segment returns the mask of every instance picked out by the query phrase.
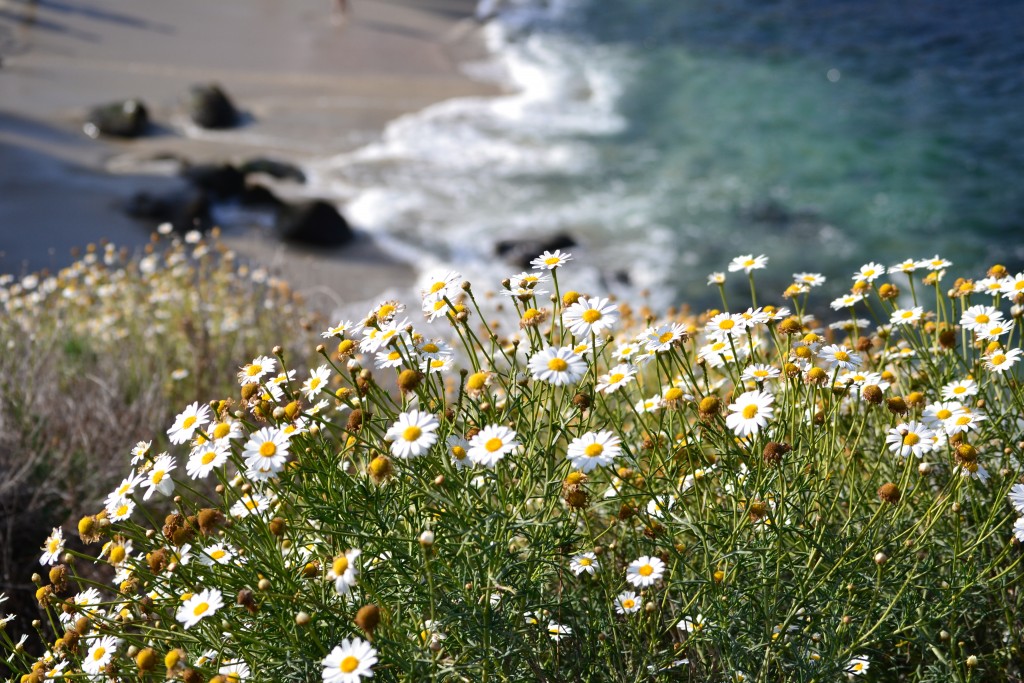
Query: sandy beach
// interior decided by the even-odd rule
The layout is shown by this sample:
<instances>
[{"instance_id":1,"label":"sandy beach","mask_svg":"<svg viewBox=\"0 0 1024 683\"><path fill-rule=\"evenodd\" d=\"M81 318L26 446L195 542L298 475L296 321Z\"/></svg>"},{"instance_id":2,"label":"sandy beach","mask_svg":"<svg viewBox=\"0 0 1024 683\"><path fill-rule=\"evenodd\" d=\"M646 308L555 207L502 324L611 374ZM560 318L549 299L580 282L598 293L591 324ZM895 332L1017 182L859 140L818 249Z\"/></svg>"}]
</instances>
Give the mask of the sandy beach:
<instances>
[{"instance_id":1,"label":"sandy beach","mask_svg":"<svg viewBox=\"0 0 1024 683\"><path fill-rule=\"evenodd\" d=\"M0 271L18 273L67 265L71 248L104 238L137 248L148 240L150 226L124 215L123 205L137 191L163 192L183 182L150 160L172 156L192 162L235 162L264 155L301 165L315 157L353 150L375 140L389 120L450 97L493 94L495 88L467 79L459 69L459 62L483 55L472 0L351 0L348 14L341 18L329 0L176 0L170 3L153 0L0 0ZM225 240L241 254L271 268L311 299L329 307L369 299L412 284L413 272L362 233L353 245L328 253L286 247L255 232L235 235L229 231ZM149 135L132 141L92 140L82 133L82 121L89 106L131 97L143 98L154 124ZM220 131L198 130L183 113L182 101L191 83L221 83L246 117L242 127ZM283 196L304 194L300 186L282 188Z\"/></svg>"}]
</instances>

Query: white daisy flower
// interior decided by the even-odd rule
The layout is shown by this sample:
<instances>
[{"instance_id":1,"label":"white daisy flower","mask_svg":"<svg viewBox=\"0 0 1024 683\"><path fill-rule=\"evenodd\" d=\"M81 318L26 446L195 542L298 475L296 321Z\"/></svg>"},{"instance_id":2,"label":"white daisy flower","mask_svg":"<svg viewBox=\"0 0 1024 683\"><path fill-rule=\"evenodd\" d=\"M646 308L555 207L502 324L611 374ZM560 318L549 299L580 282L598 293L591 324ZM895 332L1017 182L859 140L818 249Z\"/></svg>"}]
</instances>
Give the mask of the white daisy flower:
<instances>
[{"instance_id":1,"label":"white daisy flower","mask_svg":"<svg viewBox=\"0 0 1024 683\"><path fill-rule=\"evenodd\" d=\"M557 386L569 385L578 382L587 369L587 365L583 358L573 352L571 347L548 347L533 355L528 362L528 368L535 379Z\"/></svg>"},{"instance_id":2,"label":"white daisy flower","mask_svg":"<svg viewBox=\"0 0 1024 683\"><path fill-rule=\"evenodd\" d=\"M468 457L476 464L491 468L507 454L520 445L516 439L517 435L515 431L503 425L489 425L473 436L469 443Z\"/></svg>"},{"instance_id":3,"label":"white daisy flower","mask_svg":"<svg viewBox=\"0 0 1024 683\"><path fill-rule=\"evenodd\" d=\"M686 339L686 328L681 324L667 323L659 326L647 329L642 336L643 341L648 351L655 352L661 352L669 350L674 342Z\"/></svg>"},{"instance_id":4,"label":"white daisy flower","mask_svg":"<svg viewBox=\"0 0 1024 683\"><path fill-rule=\"evenodd\" d=\"M1015 483L1008 493L1008 498L1010 502L1019 514L1024 515L1024 484L1020 483Z\"/></svg>"},{"instance_id":5,"label":"white daisy flower","mask_svg":"<svg viewBox=\"0 0 1024 683\"><path fill-rule=\"evenodd\" d=\"M334 326L330 327L320 335L326 339L334 337L341 337L346 336L351 337L361 332L362 326L350 320L343 320Z\"/></svg>"},{"instance_id":6,"label":"white daisy flower","mask_svg":"<svg viewBox=\"0 0 1024 683\"><path fill-rule=\"evenodd\" d=\"M997 309L991 306L981 304L971 306L964 311L960 320L960 324L963 328L974 331L980 331L991 325L1002 321L1002 313Z\"/></svg>"},{"instance_id":7,"label":"white daisy flower","mask_svg":"<svg viewBox=\"0 0 1024 683\"><path fill-rule=\"evenodd\" d=\"M319 366L316 370L310 370L310 377L306 380L302 386L302 390L308 400L312 401L316 399L319 393L327 387L331 376L331 369L327 364Z\"/></svg>"},{"instance_id":8,"label":"white daisy flower","mask_svg":"<svg viewBox=\"0 0 1024 683\"><path fill-rule=\"evenodd\" d=\"M991 371L1001 374L1010 369L1017 363L1024 352L1019 347L1005 351L1001 350L992 353L985 357L985 367Z\"/></svg>"},{"instance_id":9,"label":"white daisy flower","mask_svg":"<svg viewBox=\"0 0 1024 683\"><path fill-rule=\"evenodd\" d=\"M218 673L225 678L228 683L245 683L249 678L251 674L250 669L244 661L238 660L223 663L219 668Z\"/></svg>"},{"instance_id":10,"label":"white daisy flower","mask_svg":"<svg viewBox=\"0 0 1024 683\"><path fill-rule=\"evenodd\" d=\"M547 631L550 637L553 641L557 642L571 635L573 630L568 626L550 620L547 626Z\"/></svg>"},{"instance_id":11,"label":"white daisy flower","mask_svg":"<svg viewBox=\"0 0 1024 683\"><path fill-rule=\"evenodd\" d=\"M818 356L832 367L837 367L847 370L852 370L860 366L862 361L859 355L843 345L832 344L821 349Z\"/></svg>"},{"instance_id":12,"label":"white daisy flower","mask_svg":"<svg viewBox=\"0 0 1024 683\"><path fill-rule=\"evenodd\" d=\"M921 320L923 313L923 307L919 306L909 309L897 309L891 314L890 323L893 325L905 325L914 324Z\"/></svg>"},{"instance_id":13,"label":"white daisy flower","mask_svg":"<svg viewBox=\"0 0 1024 683\"><path fill-rule=\"evenodd\" d=\"M192 479L202 479L206 477L214 470L227 462L230 452L228 443L225 439L212 442L207 442L199 445L193 449L186 464L186 471Z\"/></svg>"},{"instance_id":14,"label":"white daisy flower","mask_svg":"<svg viewBox=\"0 0 1024 683\"><path fill-rule=\"evenodd\" d=\"M333 581L336 593L343 596L347 595L358 580L359 570L358 557L362 554L360 549L350 549L334 558L331 569L327 574L327 578Z\"/></svg>"},{"instance_id":15,"label":"white daisy flower","mask_svg":"<svg viewBox=\"0 0 1024 683\"><path fill-rule=\"evenodd\" d=\"M64 541L62 529L55 526L42 547L43 553L40 559L40 565L46 565L57 564L64 549Z\"/></svg>"},{"instance_id":16,"label":"white daisy flower","mask_svg":"<svg viewBox=\"0 0 1024 683\"><path fill-rule=\"evenodd\" d=\"M167 432L171 444L181 444L190 440L198 429L210 422L210 407L194 402L185 409L182 413L178 414L172 426Z\"/></svg>"},{"instance_id":17,"label":"white daisy flower","mask_svg":"<svg viewBox=\"0 0 1024 683\"><path fill-rule=\"evenodd\" d=\"M463 278L461 274L452 270L434 271L428 274L424 280L422 288L422 293L423 299L432 296L444 296L455 297L459 292L459 286Z\"/></svg>"},{"instance_id":18,"label":"white daisy flower","mask_svg":"<svg viewBox=\"0 0 1024 683\"><path fill-rule=\"evenodd\" d=\"M251 434L249 441L245 445L242 455L248 468L246 475L256 480L264 480L269 479L282 470L289 455L289 440L287 435L280 429L273 427L264 427Z\"/></svg>"},{"instance_id":19,"label":"white daisy flower","mask_svg":"<svg viewBox=\"0 0 1024 683\"><path fill-rule=\"evenodd\" d=\"M977 395L979 390L977 383L971 379L964 379L955 381L944 385L941 391L941 398L948 400L961 400L968 397Z\"/></svg>"},{"instance_id":20,"label":"white daisy flower","mask_svg":"<svg viewBox=\"0 0 1024 683\"><path fill-rule=\"evenodd\" d=\"M538 257L531 261L530 265L539 270L553 270L563 265L572 259L571 254L565 253L558 249L553 252L549 251L545 251Z\"/></svg>"},{"instance_id":21,"label":"white daisy flower","mask_svg":"<svg viewBox=\"0 0 1024 683\"><path fill-rule=\"evenodd\" d=\"M593 298L581 297L578 301L567 308L563 313L563 322L572 334L578 337L585 337L591 334L599 335L609 330L614 326L618 319L617 307L606 298Z\"/></svg>"},{"instance_id":22,"label":"white daisy flower","mask_svg":"<svg viewBox=\"0 0 1024 683\"><path fill-rule=\"evenodd\" d=\"M215 588L203 590L185 600L176 613L176 619L183 624L183 628L189 629L203 619L211 616L224 605L221 592Z\"/></svg>"},{"instance_id":23,"label":"white daisy flower","mask_svg":"<svg viewBox=\"0 0 1024 683\"><path fill-rule=\"evenodd\" d=\"M935 432L929 429L922 423L912 421L908 423L902 423L889 430L886 439L890 451L902 457L912 456L920 458L926 453L931 452L935 445Z\"/></svg>"},{"instance_id":24,"label":"white daisy flower","mask_svg":"<svg viewBox=\"0 0 1024 683\"><path fill-rule=\"evenodd\" d=\"M594 575L600 566L599 562L594 552L585 552L575 556L571 559L569 567L575 576L579 576L584 573Z\"/></svg>"},{"instance_id":25,"label":"white daisy flower","mask_svg":"<svg viewBox=\"0 0 1024 683\"><path fill-rule=\"evenodd\" d=\"M707 280L707 285L720 285L724 284L726 280L726 276L724 272L713 272L708 275Z\"/></svg>"},{"instance_id":26,"label":"white daisy flower","mask_svg":"<svg viewBox=\"0 0 1024 683\"><path fill-rule=\"evenodd\" d=\"M851 308L857 303L863 300L864 296L861 294L846 294L835 299L830 303L830 307L834 310L841 310L845 308Z\"/></svg>"},{"instance_id":27,"label":"white daisy flower","mask_svg":"<svg viewBox=\"0 0 1024 683\"><path fill-rule=\"evenodd\" d=\"M748 391L737 398L735 402L729 405L730 414L726 416L726 425L740 437L757 434L762 428L766 427L774 412L772 405L774 401L772 394L760 391Z\"/></svg>"},{"instance_id":28,"label":"white daisy flower","mask_svg":"<svg viewBox=\"0 0 1024 683\"><path fill-rule=\"evenodd\" d=\"M397 349L393 348L389 350L386 349L375 353L375 366L377 369L396 368L403 365L404 359L401 354Z\"/></svg>"},{"instance_id":29,"label":"white daisy flower","mask_svg":"<svg viewBox=\"0 0 1024 683\"><path fill-rule=\"evenodd\" d=\"M211 566L217 564L228 564L237 554L231 546L221 542L219 542L202 549L198 554L198 558L200 563L207 566Z\"/></svg>"},{"instance_id":30,"label":"white daisy flower","mask_svg":"<svg viewBox=\"0 0 1024 683\"><path fill-rule=\"evenodd\" d=\"M619 614L632 614L638 612L642 605L639 597L634 591L625 591L617 596L615 601L616 605L616 612Z\"/></svg>"},{"instance_id":31,"label":"white daisy flower","mask_svg":"<svg viewBox=\"0 0 1024 683\"><path fill-rule=\"evenodd\" d=\"M373 665L377 663L377 651L367 642L359 638L343 639L322 661L323 668L322 677L323 683L359 683L361 678L369 678L373 676Z\"/></svg>"},{"instance_id":32,"label":"white daisy flower","mask_svg":"<svg viewBox=\"0 0 1024 683\"><path fill-rule=\"evenodd\" d=\"M736 272L741 270L748 274L757 269L762 269L766 267L768 260L767 256L761 255L755 257L751 254L735 257L728 265L728 272Z\"/></svg>"},{"instance_id":33,"label":"white daisy flower","mask_svg":"<svg viewBox=\"0 0 1024 683\"><path fill-rule=\"evenodd\" d=\"M608 430L604 430L597 432L590 432L574 439L567 448L567 458L574 469L587 473L598 467L611 465L616 457L620 455L621 451L620 445L621 441L614 433Z\"/></svg>"},{"instance_id":34,"label":"white daisy flower","mask_svg":"<svg viewBox=\"0 0 1024 683\"><path fill-rule=\"evenodd\" d=\"M151 449L152 441L139 441L131 451L132 456L131 465L135 466L144 459L148 458Z\"/></svg>"},{"instance_id":35,"label":"white daisy flower","mask_svg":"<svg viewBox=\"0 0 1024 683\"><path fill-rule=\"evenodd\" d=\"M269 509L271 502L270 498L260 493L252 493L250 494L243 494L233 505L230 510L230 514L235 517L242 518L255 514L259 514Z\"/></svg>"},{"instance_id":36,"label":"white daisy flower","mask_svg":"<svg viewBox=\"0 0 1024 683\"><path fill-rule=\"evenodd\" d=\"M386 439L392 441L390 452L396 457L406 459L425 454L437 439L436 431L439 426L439 422L435 416L423 411L413 410L399 415L397 421L391 426L386 435Z\"/></svg>"},{"instance_id":37,"label":"white daisy flower","mask_svg":"<svg viewBox=\"0 0 1024 683\"><path fill-rule=\"evenodd\" d=\"M878 263L872 262L861 266L854 274L852 279L856 282L872 282L887 272L886 267Z\"/></svg>"},{"instance_id":38,"label":"white daisy flower","mask_svg":"<svg viewBox=\"0 0 1024 683\"><path fill-rule=\"evenodd\" d=\"M805 285L809 287L814 287L822 285L826 281L825 277L818 273L812 273L803 272L799 273L794 273L793 278L795 283Z\"/></svg>"},{"instance_id":39,"label":"white daisy flower","mask_svg":"<svg viewBox=\"0 0 1024 683\"><path fill-rule=\"evenodd\" d=\"M706 325L704 331L708 339L718 341L728 340L729 338L738 336L744 332L747 326L747 321L742 315L734 315L726 312L716 315L709 320Z\"/></svg>"},{"instance_id":40,"label":"white daisy flower","mask_svg":"<svg viewBox=\"0 0 1024 683\"><path fill-rule=\"evenodd\" d=\"M702 630L711 625L701 613L694 616L684 616L676 625L677 629L685 633L691 634Z\"/></svg>"},{"instance_id":41,"label":"white daisy flower","mask_svg":"<svg viewBox=\"0 0 1024 683\"><path fill-rule=\"evenodd\" d=\"M155 491L165 496L169 496L174 491L175 485L173 480L168 474L176 468L176 463L173 457L166 453L164 453L157 457L147 472L146 478L141 484L146 490L142 500L148 500Z\"/></svg>"},{"instance_id":42,"label":"white daisy flower","mask_svg":"<svg viewBox=\"0 0 1024 683\"><path fill-rule=\"evenodd\" d=\"M596 385L595 390L601 393L608 394L614 393L618 389L627 384L636 376L637 368L627 363L621 363L609 369L608 373L599 377Z\"/></svg>"},{"instance_id":43,"label":"white daisy flower","mask_svg":"<svg viewBox=\"0 0 1024 683\"><path fill-rule=\"evenodd\" d=\"M660 558L652 556L642 556L628 565L626 571L626 581L632 585L638 587L647 587L652 585L664 575L665 569L665 564Z\"/></svg>"},{"instance_id":44,"label":"white daisy flower","mask_svg":"<svg viewBox=\"0 0 1024 683\"><path fill-rule=\"evenodd\" d=\"M242 385L253 383L259 383L262 378L268 374L273 373L276 368L276 359L266 356L258 356L249 364L241 368L237 375L239 383Z\"/></svg>"},{"instance_id":45,"label":"white daisy flower","mask_svg":"<svg viewBox=\"0 0 1024 683\"><path fill-rule=\"evenodd\" d=\"M91 645L81 664L83 671L92 676L99 676L103 670L111 661L122 641L117 636L102 636Z\"/></svg>"},{"instance_id":46,"label":"white daisy flower","mask_svg":"<svg viewBox=\"0 0 1024 683\"><path fill-rule=\"evenodd\" d=\"M866 657L853 657L847 664L844 670L845 673L852 675L862 675L868 671L870 663Z\"/></svg>"}]
</instances>

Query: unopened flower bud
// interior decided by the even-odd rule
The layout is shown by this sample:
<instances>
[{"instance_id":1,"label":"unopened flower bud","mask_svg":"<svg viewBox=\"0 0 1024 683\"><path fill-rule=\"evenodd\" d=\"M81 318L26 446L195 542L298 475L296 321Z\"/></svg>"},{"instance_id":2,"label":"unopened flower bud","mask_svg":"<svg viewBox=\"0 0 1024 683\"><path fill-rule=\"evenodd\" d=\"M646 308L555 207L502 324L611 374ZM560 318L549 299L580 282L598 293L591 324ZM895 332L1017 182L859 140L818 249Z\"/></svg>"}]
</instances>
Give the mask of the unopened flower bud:
<instances>
[{"instance_id":1,"label":"unopened flower bud","mask_svg":"<svg viewBox=\"0 0 1024 683\"><path fill-rule=\"evenodd\" d=\"M423 531L419 537L419 542L422 547L427 548L431 547L434 543L435 537L433 532L430 529Z\"/></svg>"}]
</instances>

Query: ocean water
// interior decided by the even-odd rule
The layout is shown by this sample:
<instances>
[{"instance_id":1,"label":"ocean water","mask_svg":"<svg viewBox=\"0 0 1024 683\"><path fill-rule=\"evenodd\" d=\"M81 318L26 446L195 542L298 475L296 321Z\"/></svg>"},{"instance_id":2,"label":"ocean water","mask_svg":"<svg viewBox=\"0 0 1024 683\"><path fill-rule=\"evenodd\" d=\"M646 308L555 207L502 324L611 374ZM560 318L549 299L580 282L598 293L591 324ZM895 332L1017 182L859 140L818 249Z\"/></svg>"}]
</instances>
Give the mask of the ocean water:
<instances>
[{"instance_id":1,"label":"ocean water","mask_svg":"<svg viewBox=\"0 0 1024 683\"><path fill-rule=\"evenodd\" d=\"M651 289L657 302L715 303L705 277L741 253L768 254L771 264L757 276L771 294L781 292L795 271L819 271L830 277L831 295L847 289L853 269L870 259L888 263L940 254L954 261L953 275L978 273L996 261L1018 269L1024 264L1024 40L1024 3L1010 0L965 3L960 0L802 0L483 0L489 59L464 67L472 77L501 82L508 96L452 99L391 123L379 143L317 163L316 178L348 199L347 210L358 225L406 245L426 267L442 263L489 276L495 240L566 232L577 238L588 283L611 290ZM731 286L743 292L747 281L733 276Z\"/></svg>"}]
</instances>

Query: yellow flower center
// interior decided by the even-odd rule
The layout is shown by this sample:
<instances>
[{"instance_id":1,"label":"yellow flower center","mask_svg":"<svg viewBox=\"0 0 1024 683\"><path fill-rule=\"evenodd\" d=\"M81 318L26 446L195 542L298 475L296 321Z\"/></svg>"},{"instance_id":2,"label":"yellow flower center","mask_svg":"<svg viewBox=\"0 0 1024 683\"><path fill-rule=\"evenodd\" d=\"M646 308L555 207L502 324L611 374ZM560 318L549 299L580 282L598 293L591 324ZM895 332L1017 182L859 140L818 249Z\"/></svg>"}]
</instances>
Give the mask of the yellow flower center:
<instances>
[{"instance_id":1,"label":"yellow flower center","mask_svg":"<svg viewBox=\"0 0 1024 683\"><path fill-rule=\"evenodd\" d=\"M395 306L388 304L383 304L378 310L378 318L386 318L395 312Z\"/></svg>"},{"instance_id":2,"label":"yellow flower center","mask_svg":"<svg viewBox=\"0 0 1024 683\"><path fill-rule=\"evenodd\" d=\"M975 322L982 324L988 323L990 321L990 317L985 314L980 314L975 317Z\"/></svg>"},{"instance_id":3,"label":"yellow flower center","mask_svg":"<svg viewBox=\"0 0 1024 683\"><path fill-rule=\"evenodd\" d=\"M1006 362L1007 358L1004 354L997 354L991 358L991 363L996 366L1001 365Z\"/></svg>"},{"instance_id":4,"label":"yellow flower center","mask_svg":"<svg viewBox=\"0 0 1024 683\"><path fill-rule=\"evenodd\" d=\"M320 385L321 381L319 377L312 377L309 382L309 388L312 390L316 389Z\"/></svg>"},{"instance_id":5,"label":"yellow flower center","mask_svg":"<svg viewBox=\"0 0 1024 683\"><path fill-rule=\"evenodd\" d=\"M581 317L585 322L589 323L593 323L600 319L601 319L602 315L600 311L593 309L587 309L582 313Z\"/></svg>"},{"instance_id":6,"label":"yellow flower center","mask_svg":"<svg viewBox=\"0 0 1024 683\"><path fill-rule=\"evenodd\" d=\"M666 332L662 334L658 337L659 343L663 344L668 342L672 340L674 335L670 332Z\"/></svg>"},{"instance_id":7,"label":"yellow flower center","mask_svg":"<svg viewBox=\"0 0 1024 683\"><path fill-rule=\"evenodd\" d=\"M250 378L259 374L263 371L262 366L257 364L251 364L246 367L246 373Z\"/></svg>"},{"instance_id":8,"label":"yellow flower center","mask_svg":"<svg viewBox=\"0 0 1024 683\"><path fill-rule=\"evenodd\" d=\"M47 547L48 551L52 554L56 553L58 549L60 544L60 540L56 538L52 538L47 541Z\"/></svg>"},{"instance_id":9,"label":"yellow flower center","mask_svg":"<svg viewBox=\"0 0 1024 683\"><path fill-rule=\"evenodd\" d=\"M213 435L212 433L214 439L219 439L223 438L229 434L231 429L230 425L224 422L221 422L216 425L213 430Z\"/></svg>"},{"instance_id":10,"label":"yellow flower center","mask_svg":"<svg viewBox=\"0 0 1024 683\"><path fill-rule=\"evenodd\" d=\"M634 600L630 599L627 599L623 600L622 605L624 609L632 609L635 605L636 604Z\"/></svg>"},{"instance_id":11,"label":"yellow flower center","mask_svg":"<svg viewBox=\"0 0 1024 683\"><path fill-rule=\"evenodd\" d=\"M275 455L277 451L276 445L272 441L267 441L260 445L259 450L259 454L264 457L271 457Z\"/></svg>"},{"instance_id":12,"label":"yellow flower center","mask_svg":"<svg viewBox=\"0 0 1024 683\"><path fill-rule=\"evenodd\" d=\"M126 552L124 546L120 545L116 545L111 549L110 554L110 562L113 564L117 564L125 559Z\"/></svg>"},{"instance_id":13,"label":"yellow flower center","mask_svg":"<svg viewBox=\"0 0 1024 683\"><path fill-rule=\"evenodd\" d=\"M208 465L216 459L217 455L217 451L209 451L202 455L201 460L202 465Z\"/></svg>"},{"instance_id":14,"label":"yellow flower center","mask_svg":"<svg viewBox=\"0 0 1024 683\"><path fill-rule=\"evenodd\" d=\"M971 423L971 417L966 415L958 418L955 424L962 426Z\"/></svg>"},{"instance_id":15,"label":"yellow flower center","mask_svg":"<svg viewBox=\"0 0 1024 683\"><path fill-rule=\"evenodd\" d=\"M625 375L621 373L614 373L609 376L609 384L618 383L624 379Z\"/></svg>"},{"instance_id":16,"label":"yellow flower center","mask_svg":"<svg viewBox=\"0 0 1024 683\"><path fill-rule=\"evenodd\" d=\"M750 419L754 418L757 414L758 410L758 406L754 403L743 408L742 414L745 419Z\"/></svg>"},{"instance_id":17,"label":"yellow flower center","mask_svg":"<svg viewBox=\"0 0 1024 683\"><path fill-rule=\"evenodd\" d=\"M755 265L756 261L752 259L745 259L743 263L744 268L745 267L751 267Z\"/></svg>"},{"instance_id":18,"label":"yellow flower center","mask_svg":"<svg viewBox=\"0 0 1024 683\"><path fill-rule=\"evenodd\" d=\"M486 442L484 446L487 451L492 453L498 451L504 445L502 440L495 437L490 439Z\"/></svg>"},{"instance_id":19,"label":"yellow flower center","mask_svg":"<svg viewBox=\"0 0 1024 683\"><path fill-rule=\"evenodd\" d=\"M465 449L461 446L456 446L452 447L451 451L453 456L458 460L464 460L467 454Z\"/></svg>"},{"instance_id":20,"label":"yellow flower center","mask_svg":"<svg viewBox=\"0 0 1024 683\"><path fill-rule=\"evenodd\" d=\"M359 664L359 660L356 657L349 655L342 660L340 664L340 670L344 673L351 673L356 670Z\"/></svg>"},{"instance_id":21,"label":"yellow flower center","mask_svg":"<svg viewBox=\"0 0 1024 683\"><path fill-rule=\"evenodd\" d=\"M731 329L735 326L735 322L731 319L725 319L719 323L719 328L725 330Z\"/></svg>"},{"instance_id":22,"label":"yellow flower center","mask_svg":"<svg viewBox=\"0 0 1024 683\"><path fill-rule=\"evenodd\" d=\"M250 511L258 507L258 502L254 499L248 498L244 500L245 507Z\"/></svg>"},{"instance_id":23,"label":"yellow flower center","mask_svg":"<svg viewBox=\"0 0 1024 683\"><path fill-rule=\"evenodd\" d=\"M919 435L913 432L909 432L904 436L903 441L904 446L913 446L919 443L921 439Z\"/></svg>"},{"instance_id":24,"label":"yellow flower center","mask_svg":"<svg viewBox=\"0 0 1024 683\"><path fill-rule=\"evenodd\" d=\"M562 372L566 371L568 367L568 363L564 360L556 357L551 359L548 363L548 368L553 371L558 372Z\"/></svg>"},{"instance_id":25,"label":"yellow flower center","mask_svg":"<svg viewBox=\"0 0 1024 683\"><path fill-rule=\"evenodd\" d=\"M439 351L439 347L433 343L426 343L422 348L423 352L431 353L435 353Z\"/></svg>"},{"instance_id":26,"label":"yellow flower center","mask_svg":"<svg viewBox=\"0 0 1024 683\"><path fill-rule=\"evenodd\" d=\"M210 556L215 560L219 560L225 557L227 553L222 549L217 549L210 553Z\"/></svg>"},{"instance_id":27,"label":"yellow flower center","mask_svg":"<svg viewBox=\"0 0 1024 683\"><path fill-rule=\"evenodd\" d=\"M397 351L391 351L388 355L387 357L389 361L394 361L400 359L400 353Z\"/></svg>"},{"instance_id":28,"label":"yellow flower center","mask_svg":"<svg viewBox=\"0 0 1024 683\"><path fill-rule=\"evenodd\" d=\"M335 558L332 567L335 575L340 577L347 571L349 564L346 556L342 555Z\"/></svg>"},{"instance_id":29,"label":"yellow flower center","mask_svg":"<svg viewBox=\"0 0 1024 683\"><path fill-rule=\"evenodd\" d=\"M764 378L768 376L769 372L765 370L761 369L758 369L753 372L754 377Z\"/></svg>"},{"instance_id":30,"label":"yellow flower center","mask_svg":"<svg viewBox=\"0 0 1024 683\"><path fill-rule=\"evenodd\" d=\"M592 443L585 447L584 452L587 456L592 457L596 457L602 454L604 450L603 444L596 443Z\"/></svg>"},{"instance_id":31,"label":"yellow flower center","mask_svg":"<svg viewBox=\"0 0 1024 683\"><path fill-rule=\"evenodd\" d=\"M159 470L152 473L151 480L154 485L158 485L161 482L165 475L165 471Z\"/></svg>"},{"instance_id":32,"label":"yellow flower center","mask_svg":"<svg viewBox=\"0 0 1024 683\"><path fill-rule=\"evenodd\" d=\"M106 649L101 646L97 647L93 654L94 661L100 661L104 657L106 653Z\"/></svg>"},{"instance_id":33,"label":"yellow flower center","mask_svg":"<svg viewBox=\"0 0 1024 683\"><path fill-rule=\"evenodd\" d=\"M445 299L439 299L433 303L433 310L436 312L443 308L446 304Z\"/></svg>"},{"instance_id":34,"label":"yellow flower center","mask_svg":"<svg viewBox=\"0 0 1024 683\"><path fill-rule=\"evenodd\" d=\"M402 434L402 438L407 441L414 441L418 439L422 434L422 429L417 426L413 425L406 428L405 429Z\"/></svg>"},{"instance_id":35,"label":"yellow flower center","mask_svg":"<svg viewBox=\"0 0 1024 683\"><path fill-rule=\"evenodd\" d=\"M123 504L116 509L117 516L122 516L127 515L129 508L128 504Z\"/></svg>"},{"instance_id":36,"label":"yellow flower center","mask_svg":"<svg viewBox=\"0 0 1024 683\"><path fill-rule=\"evenodd\" d=\"M655 569L649 564L645 564L638 569L638 573L642 576L646 577L652 575Z\"/></svg>"},{"instance_id":37,"label":"yellow flower center","mask_svg":"<svg viewBox=\"0 0 1024 683\"><path fill-rule=\"evenodd\" d=\"M667 401L677 401L683 396L683 392L679 387L674 387L665 392L663 399Z\"/></svg>"},{"instance_id":38,"label":"yellow flower center","mask_svg":"<svg viewBox=\"0 0 1024 683\"><path fill-rule=\"evenodd\" d=\"M592 565L592 561L590 558L584 557L579 559L578 563L580 566L587 567Z\"/></svg>"},{"instance_id":39,"label":"yellow flower center","mask_svg":"<svg viewBox=\"0 0 1024 683\"><path fill-rule=\"evenodd\" d=\"M954 395L955 394L962 394L966 392L966 388L962 386L955 386L953 390Z\"/></svg>"},{"instance_id":40,"label":"yellow flower center","mask_svg":"<svg viewBox=\"0 0 1024 683\"><path fill-rule=\"evenodd\" d=\"M182 427L185 429L189 429L197 422L197 418L194 416L189 416L183 420Z\"/></svg>"},{"instance_id":41,"label":"yellow flower center","mask_svg":"<svg viewBox=\"0 0 1024 683\"><path fill-rule=\"evenodd\" d=\"M909 319L913 317L914 316L914 312L909 310L907 311L902 312L901 316L905 319Z\"/></svg>"},{"instance_id":42,"label":"yellow flower center","mask_svg":"<svg viewBox=\"0 0 1024 683\"><path fill-rule=\"evenodd\" d=\"M1017 291L1024 289L1024 280L1021 280L1014 283L1014 290Z\"/></svg>"},{"instance_id":43,"label":"yellow flower center","mask_svg":"<svg viewBox=\"0 0 1024 683\"><path fill-rule=\"evenodd\" d=\"M936 416L939 420L945 420L952 416L952 411L944 408L937 411Z\"/></svg>"},{"instance_id":44,"label":"yellow flower center","mask_svg":"<svg viewBox=\"0 0 1024 683\"><path fill-rule=\"evenodd\" d=\"M836 351L834 355L835 359L841 361L849 361L849 354L844 351Z\"/></svg>"},{"instance_id":45,"label":"yellow flower center","mask_svg":"<svg viewBox=\"0 0 1024 683\"><path fill-rule=\"evenodd\" d=\"M545 265L555 265L559 263L561 258L552 256L544 260Z\"/></svg>"},{"instance_id":46,"label":"yellow flower center","mask_svg":"<svg viewBox=\"0 0 1024 683\"><path fill-rule=\"evenodd\" d=\"M441 290L445 287L445 283L442 281L438 281L433 284L430 288L429 292L432 294L436 293Z\"/></svg>"},{"instance_id":47,"label":"yellow flower center","mask_svg":"<svg viewBox=\"0 0 1024 683\"><path fill-rule=\"evenodd\" d=\"M205 602L201 602L193 608L193 615L198 617L202 615L208 611L210 607L209 603Z\"/></svg>"}]
</instances>

